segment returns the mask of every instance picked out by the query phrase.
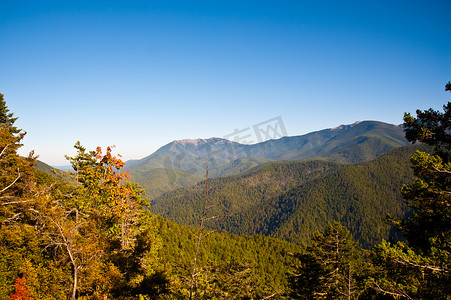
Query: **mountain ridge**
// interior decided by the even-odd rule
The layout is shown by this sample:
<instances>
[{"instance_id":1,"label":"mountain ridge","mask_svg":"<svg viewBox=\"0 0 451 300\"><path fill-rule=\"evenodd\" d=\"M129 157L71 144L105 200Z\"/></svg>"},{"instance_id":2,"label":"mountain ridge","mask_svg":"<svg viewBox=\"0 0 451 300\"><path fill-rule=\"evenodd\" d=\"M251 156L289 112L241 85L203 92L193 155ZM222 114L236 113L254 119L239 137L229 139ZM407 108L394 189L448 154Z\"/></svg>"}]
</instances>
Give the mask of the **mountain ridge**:
<instances>
[{"instance_id":1,"label":"mountain ridge","mask_svg":"<svg viewBox=\"0 0 451 300\"><path fill-rule=\"evenodd\" d=\"M235 146L238 145L246 147L251 147L257 145L275 141L284 141L284 140L321 134L326 138L329 137L330 133L336 132L342 130L348 130L362 124L372 124L376 123L396 127L402 129L401 125L395 125L379 121L369 120L363 121L357 121L351 124L342 124L336 127L328 128L311 132L302 135L290 136L284 136L278 139L270 139L258 143L250 144L243 144L233 141L228 140L224 138L216 137L205 138L187 139L175 140L159 148L151 154L140 159L134 159L126 161L126 165L128 169L134 168L136 162L143 162L153 157L154 155L159 154L179 145L186 146L191 146L189 145L197 146L206 144L219 143Z\"/></svg>"},{"instance_id":2,"label":"mountain ridge","mask_svg":"<svg viewBox=\"0 0 451 300\"><path fill-rule=\"evenodd\" d=\"M173 178L167 177L164 185L171 189L164 189L158 188L158 192L150 192L151 188L155 189L155 185L145 178L145 174L149 174L151 170L165 170L172 174L171 170L183 172L184 182L191 184L196 180L188 180L189 174L198 179L205 176L207 161L209 168L209 176L212 178L237 174L244 172L263 162L285 160L322 159L349 164L353 164L373 159L397 147L409 145L400 126L376 121L358 121L352 124L325 129L297 136L285 136L278 139L271 139L255 144L243 144L217 137L205 139L184 139L174 141L163 146L153 153L139 160L126 161L125 170L129 170L132 174L132 179L141 184L148 190L148 196L152 198L172 189L185 186L182 182L175 183Z\"/></svg>"},{"instance_id":3,"label":"mountain ridge","mask_svg":"<svg viewBox=\"0 0 451 300\"><path fill-rule=\"evenodd\" d=\"M302 135L294 136L287 136L277 139L270 139L259 143L251 144L244 144L217 137L205 139L200 138L196 139L188 139L176 140L161 147L153 153L141 159L126 161L126 169L128 170L142 167L148 165L148 167L172 167L179 168L178 163L187 158L186 155L192 155L198 157L202 157L217 160L217 163L224 164L225 159L231 162L237 159L245 157L254 157L277 160L310 158L319 156L326 156L333 150L332 146L336 146L340 143L346 142L360 136L383 138L386 142L394 147L399 146L405 146L409 144L405 139L403 131L400 126L390 124L377 121L357 121L356 123L316 131ZM196 169L197 175L203 175L205 170L200 171ZM172 157L168 160L168 153L172 153ZM324 146L325 143L332 144L327 147ZM273 148L279 151L272 152ZM165 157L159 158L160 154ZM390 134L385 133L390 130ZM182 152L185 156L181 157ZM173 162L177 162L175 166ZM178 159L175 157L179 155Z\"/></svg>"}]
</instances>

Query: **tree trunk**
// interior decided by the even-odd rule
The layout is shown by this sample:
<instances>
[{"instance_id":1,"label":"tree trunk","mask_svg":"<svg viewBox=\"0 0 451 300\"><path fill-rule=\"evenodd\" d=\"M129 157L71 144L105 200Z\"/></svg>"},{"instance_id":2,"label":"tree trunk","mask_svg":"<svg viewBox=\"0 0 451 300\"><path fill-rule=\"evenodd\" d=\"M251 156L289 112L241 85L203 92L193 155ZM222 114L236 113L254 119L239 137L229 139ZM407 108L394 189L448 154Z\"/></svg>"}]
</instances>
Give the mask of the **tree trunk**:
<instances>
[{"instance_id":1,"label":"tree trunk","mask_svg":"<svg viewBox=\"0 0 451 300\"><path fill-rule=\"evenodd\" d=\"M74 265L73 284L72 295L71 299L74 300L76 299L76 294L78 282L78 268Z\"/></svg>"}]
</instances>

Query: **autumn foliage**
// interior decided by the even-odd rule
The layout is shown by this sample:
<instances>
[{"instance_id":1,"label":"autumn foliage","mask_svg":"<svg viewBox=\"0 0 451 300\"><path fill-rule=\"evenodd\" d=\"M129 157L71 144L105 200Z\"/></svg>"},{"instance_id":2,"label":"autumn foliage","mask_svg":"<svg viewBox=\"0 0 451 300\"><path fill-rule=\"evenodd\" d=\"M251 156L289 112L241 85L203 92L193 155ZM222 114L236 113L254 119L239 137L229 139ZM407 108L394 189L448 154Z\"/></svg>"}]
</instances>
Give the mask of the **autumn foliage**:
<instances>
[{"instance_id":1,"label":"autumn foliage","mask_svg":"<svg viewBox=\"0 0 451 300\"><path fill-rule=\"evenodd\" d=\"M30 292L27 287L25 277L21 276L19 276L16 281L14 285L15 291L15 293L10 295L10 300L33 300L32 296L31 298L30 296Z\"/></svg>"},{"instance_id":2,"label":"autumn foliage","mask_svg":"<svg viewBox=\"0 0 451 300\"><path fill-rule=\"evenodd\" d=\"M101 147L97 147L95 152L92 152L90 158L92 161L92 165L83 168L77 167L76 171L82 173L81 182L84 186L86 192L94 201L97 206L96 208L102 213L111 212L114 217L120 217L127 208L127 204L125 200L129 197L132 192L128 186L124 184L124 181L130 178L128 172L124 173L119 172L125 165L121 159L112 155L112 147L108 147L105 154L102 153Z\"/></svg>"}]
</instances>

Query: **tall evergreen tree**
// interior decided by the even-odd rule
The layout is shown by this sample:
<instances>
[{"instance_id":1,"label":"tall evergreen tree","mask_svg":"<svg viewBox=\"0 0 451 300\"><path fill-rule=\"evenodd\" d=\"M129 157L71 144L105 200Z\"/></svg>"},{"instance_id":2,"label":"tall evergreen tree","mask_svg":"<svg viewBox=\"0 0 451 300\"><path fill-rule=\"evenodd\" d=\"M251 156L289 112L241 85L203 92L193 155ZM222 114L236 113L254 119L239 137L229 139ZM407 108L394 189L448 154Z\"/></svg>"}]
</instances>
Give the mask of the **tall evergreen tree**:
<instances>
[{"instance_id":1,"label":"tall evergreen tree","mask_svg":"<svg viewBox=\"0 0 451 300\"><path fill-rule=\"evenodd\" d=\"M405 220L393 220L394 225L402 232L407 239L407 243L400 242L395 245L385 242L377 246L374 251L375 262L382 269L375 283L375 289L383 293L404 298L427 298L444 299L451 297L451 159L451 101L444 105L444 113L431 109L424 111L417 110L417 118L408 113L404 114L404 123L406 138L413 143L420 142L432 146L434 150L432 154L417 151L411 159L412 167L417 178L412 184L403 186L402 194L407 203L413 210L413 215ZM445 91L451 91L451 84L449 81L445 87Z\"/></svg>"},{"instance_id":2,"label":"tall evergreen tree","mask_svg":"<svg viewBox=\"0 0 451 300\"><path fill-rule=\"evenodd\" d=\"M2 93L0 96L0 204L0 226L13 222L19 218L24 218L28 213L24 205L31 201L22 199L20 200L16 197L25 197L31 194L34 186L34 167L35 158L32 153L26 158L20 156L17 152L22 145L20 143L26 133L14 126L16 119L7 107Z\"/></svg>"},{"instance_id":3,"label":"tall evergreen tree","mask_svg":"<svg viewBox=\"0 0 451 300\"><path fill-rule=\"evenodd\" d=\"M0 92L0 125L4 125L8 128L11 133L16 134L20 132L21 130L14 126L14 124L17 119L17 117L13 117L14 114L10 112L8 108L4 99L4 95Z\"/></svg>"},{"instance_id":4,"label":"tall evergreen tree","mask_svg":"<svg viewBox=\"0 0 451 300\"><path fill-rule=\"evenodd\" d=\"M317 233L312 236L312 244L308 246L305 253L297 255L300 264L297 269L297 273L291 276L291 297L297 299L357 299L364 292L364 283L361 279L365 264L363 258L362 252L358 249L358 244L352 237L349 231L338 222L334 222L326 227L323 233Z\"/></svg>"},{"instance_id":5,"label":"tall evergreen tree","mask_svg":"<svg viewBox=\"0 0 451 300\"><path fill-rule=\"evenodd\" d=\"M48 198L44 191L38 189L34 168L35 158L32 153L27 157L23 157L18 154L18 150L21 146L21 141L26 133L14 126L16 119L7 107L2 94L0 94L0 259L0 298L5 299L10 295L19 296L11 293L15 290L13 284L19 273L27 277L27 287L33 299L43 299L44 294L47 300L60 298L61 294L56 286L60 285L58 275L51 260L47 260L39 230L42 218L41 213L48 207L42 204L48 202ZM40 282L41 278L45 278L45 285ZM48 291L52 291L51 296Z\"/></svg>"},{"instance_id":6,"label":"tall evergreen tree","mask_svg":"<svg viewBox=\"0 0 451 300\"><path fill-rule=\"evenodd\" d=\"M431 250L432 244L438 243L449 251L451 250L450 238L451 232L451 118L451 101L442 107L444 108L444 112L435 111L431 109L424 111L417 110L417 118L415 118L406 112L404 119L406 138L413 143L418 141L434 147L434 153L416 152L411 160L414 173L418 178L412 184L404 186L402 190L403 197L407 200L407 204L415 210L414 215L408 219L397 223L398 227L408 239L410 245L426 253ZM446 83L445 91L451 91L451 82Z\"/></svg>"}]
</instances>

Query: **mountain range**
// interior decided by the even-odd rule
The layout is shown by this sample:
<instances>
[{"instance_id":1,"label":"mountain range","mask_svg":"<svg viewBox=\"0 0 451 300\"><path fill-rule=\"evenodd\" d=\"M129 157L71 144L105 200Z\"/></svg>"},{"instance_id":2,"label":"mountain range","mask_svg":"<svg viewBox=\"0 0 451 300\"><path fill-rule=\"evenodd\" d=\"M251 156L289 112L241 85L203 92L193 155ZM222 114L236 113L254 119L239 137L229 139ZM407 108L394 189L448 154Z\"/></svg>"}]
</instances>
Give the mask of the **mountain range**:
<instances>
[{"instance_id":1,"label":"mountain range","mask_svg":"<svg viewBox=\"0 0 451 300\"><path fill-rule=\"evenodd\" d=\"M126 162L126 170L129 170L133 180L141 184L147 191L147 197L154 198L173 189L192 185L202 180L206 175L207 157L209 174L211 178L238 174L254 168L263 163L271 161L289 160L320 159L347 164L353 164L373 159L395 148L405 146L409 144L404 137L403 129L399 126L376 121L364 121L348 125L342 125L335 128L326 129L299 136L284 137L255 144L242 144L220 138L198 139L190 139L174 141L162 147L152 154L139 160L130 160Z\"/></svg>"}]
</instances>

